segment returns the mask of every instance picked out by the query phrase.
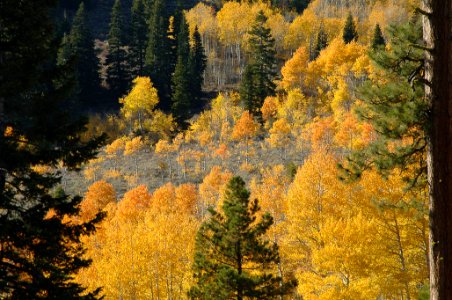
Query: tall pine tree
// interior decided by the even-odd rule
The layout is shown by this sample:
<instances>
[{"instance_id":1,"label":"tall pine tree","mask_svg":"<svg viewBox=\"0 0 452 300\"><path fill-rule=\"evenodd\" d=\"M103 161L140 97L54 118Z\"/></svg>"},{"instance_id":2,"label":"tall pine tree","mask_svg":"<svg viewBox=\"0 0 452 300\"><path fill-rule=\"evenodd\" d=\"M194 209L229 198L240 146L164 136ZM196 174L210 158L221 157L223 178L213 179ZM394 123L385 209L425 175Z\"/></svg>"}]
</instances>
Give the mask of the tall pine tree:
<instances>
[{"instance_id":1,"label":"tall pine tree","mask_svg":"<svg viewBox=\"0 0 452 300\"><path fill-rule=\"evenodd\" d=\"M189 295L191 299L272 299L289 293L297 285L295 281L284 282L281 278L275 275L276 267L279 261L278 246L265 238L265 234L273 223L273 218L266 212L257 222L259 209L258 200L249 201L250 193L246 190L244 181L239 177L233 177L229 182L226 188L221 213L210 208L211 217L202 224L196 237L195 254L195 260L193 265L195 284L190 288Z\"/></svg>"},{"instance_id":2,"label":"tall pine tree","mask_svg":"<svg viewBox=\"0 0 452 300\"><path fill-rule=\"evenodd\" d=\"M195 26L193 37L193 45L190 50L190 61L189 59L190 74L191 94L193 98L193 104L192 106L194 109L199 108L202 106L201 100L202 96L202 88L204 77L204 73L207 63L207 59L202 45L201 36L199 33L197 26Z\"/></svg>"},{"instance_id":3,"label":"tall pine tree","mask_svg":"<svg viewBox=\"0 0 452 300\"><path fill-rule=\"evenodd\" d=\"M80 268L88 266L90 262L83 257L84 251L79 238L94 231L94 222L83 223L69 222L64 218L76 216L81 198L53 192L61 180L59 173L54 171L43 173L37 172L33 167L41 164L57 170L59 166L76 169L85 161L94 157L99 140L92 141L87 144L81 142L80 135L85 123L75 117L67 105L67 99L71 96L72 76L66 66L56 66L57 53L55 37L50 11L57 2L47 0L25 1L6 0L1 3L0 34L2 38L0 52L0 299L96 299L96 295L92 293L85 295L85 289L71 279Z\"/></svg>"},{"instance_id":4,"label":"tall pine tree","mask_svg":"<svg viewBox=\"0 0 452 300\"><path fill-rule=\"evenodd\" d=\"M79 7L73 21L71 30L69 36L64 36L58 59L59 63L64 64L73 59L74 63L76 82L76 90L75 97L80 106L84 110L88 110L96 105L99 98L100 92L99 62L94 49L94 41L88 26L84 3L82 2Z\"/></svg>"},{"instance_id":5,"label":"tall pine tree","mask_svg":"<svg viewBox=\"0 0 452 300\"><path fill-rule=\"evenodd\" d=\"M160 101L159 106L166 111L170 110L171 106L171 76L174 72L172 60L173 58L169 37L168 39L168 30L170 27L169 18L166 13L166 4L164 0L155 0L153 4L149 23L148 40L145 57L145 66L146 74L150 76L158 91Z\"/></svg>"},{"instance_id":6,"label":"tall pine tree","mask_svg":"<svg viewBox=\"0 0 452 300\"><path fill-rule=\"evenodd\" d=\"M384 38L380 27L379 24L376 24L374 31L373 37L371 43L371 48L374 50L376 50L381 47L385 48L386 42Z\"/></svg>"},{"instance_id":7,"label":"tall pine tree","mask_svg":"<svg viewBox=\"0 0 452 300\"><path fill-rule=\"evenodd\" d=\"M260 109L265 98L275 94L276 85L274 81L276 77L275 41L266 25L267 18L261 9L258 14L252 27L249 33L250 53L250 61L246 67L244 77L248 80L243 80L240 90L241 98L247 110L255 115L260 116Z\"/></svg>"},{"instance_id":8,"label":"tall pine tree","mask_svg":"<svg viewBox=\"0 0 452 300\"><path fill-rule=\"evenodd\" d=\"M191 92L191 86L190 82L193 78L190 78L191 72L189 63L190 57L189 32L188 25L183 15L180 17L180 24L177 36L177 61L174 74L172 80L172 112L179 124L184 128L184 123L190 115L193 101L193 96Z\"/></svg>"},{"instance_id":9,"label":"tall pine tree","mask_svg":"<svg viewBox=\"0 0 452 300\"><path fill-rule=\"evenodd\" d=\"M107 82L111 91L112 95L115 99L121 97L125 92L126 94L129 84L129 79L126 61L125 40L125 30L126 26L120 0L116 0L113 6L111 15L110 28L108 36L108 46L109 52L106 61L108 67L107 72Z\"/></svg>"},{"instance_id":10,"label":"tall pine tree","mask_svg":"<svg viewBox=\"0 0 452 300\"><path fill-rule=\"evenodd\" d=\"M346 21L343 31L343 39L346 44L347 44L353 41L357 41L358 37L358 34L351 12L349 12Z\"/></svg>"},{"instance_id":11,"label":"tall pine tree","mask_svg":"<svg viewBox=\"0 0 452 300\"><path fill-rule=\"evenodd\" d=\"M146 17L145 6L143 0L134 0L131 11L131 28L130 51L130 70L133 77L140 76L144 75L145 56L146 52L147 36L148 29L146 21Z\"/></svg>"},{"instance_id":12,"label":"tall pine tree","mask_svg":"<svg viewBox=\"0 0 452 300\"><path fill-rule=\"evenodd\" d=\"M71 43L69 34L65 33L64 33L62 38L61 41L60 47L58 51L57 58L57 63L60 65L64 65L66 64L73 59Z\"/></svg>"}]
</instances>

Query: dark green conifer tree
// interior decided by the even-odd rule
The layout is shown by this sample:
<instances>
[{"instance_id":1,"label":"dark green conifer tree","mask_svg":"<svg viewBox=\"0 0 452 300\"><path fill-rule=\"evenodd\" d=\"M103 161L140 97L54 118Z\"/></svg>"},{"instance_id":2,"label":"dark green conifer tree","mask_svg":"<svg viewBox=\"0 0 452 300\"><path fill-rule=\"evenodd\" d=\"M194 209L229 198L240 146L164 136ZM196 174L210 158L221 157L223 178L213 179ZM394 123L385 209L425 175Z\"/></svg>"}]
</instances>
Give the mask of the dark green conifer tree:
<instances>
[{"instance_id":1,"label":"dark green conifer tree","mask_svg":"<svg viewBox=\"0 0 452 300\"><path fill-rule=\"evenodd\" d=\"M308 6L311 1L312 0L290 0L289 2L289 6L290 8L295 10L298 14L302 14L303 12Z\"/></svg>"},{"instance_id":2,"label":"dark green conifer tree","mask_svg":"<svg viewBox=\"0 0 452 300\"><path fill-rule=\"evenodd\" d=\"M146 21L146 17L145 6L143 0L134 0L131 11L131 27L130 50L130 55L129 53L130 61L130 71L133 77L140 76L144 75L145 55L146 51L147 38L148 27Z\"/></svg>"},{"instance_id":3,"label":"dark green conifer tree","mask_svg":"<svg viewBox=\"0 0 452 300\"><path fill-rule=\"evenodd\" d=\"M252 65L248 64L245 68L244 72L243 72L241 84L240 89L240 97L243 103L246 110L251 111L256 108L254 108L255 99L258 99L258 95L256 93L256 89L253 88L255 84L254 72L253 67Z\"/></svg>"},{"instance_id":4,"label":"dark green conifer tree","mask_svg":"<svg viewBox=\"0 0 452 300\"><path fill-rule=\"evenodd\" d=\"M180 21L178 25L177 36L176 34L177 48L177 56L183 58L184 62L188 63L189 59L190 52L189 33L189 28L185 18L183 14L182 14L179 19Z\"/></svg>"},{"instance_id":5,"label":"dark green conifer tree","mask_svg":"<svg viewBox=\"0 0 452 300\"><path fill-rule=\"evenodd\" d=\"M111 15L110 28L108 36L108 46L109 52L106 61L108 67L107 72L107 81L112 95L115 99L120 97L126 93L129 86L130 82L126 61L126 52L124 48L125 44L125 31L126 26L120 0L116 0L113 6Z\"/></svg>"},{"instance_id":6,"label":"dark green conifer tree","mask_svg":"<svg viewBox=\"0 0 452 300\"><path fill-rule=\"evenodd\" d=\"M357 41L358 37L358 33L351 13L349 11L343 31L343 39L346 44L347 44L353 41Z\"/></svg>"},{"instance_id":7,"label":"dark green conifer tree","mask_svg":"<svg viewBox=\"0 0 452 300\"><path fill-rule=\"evenodd\" d=\"M96 105L99 98L100 91L99 62L94 49L94 41L87 23L85 8L83 1L79 7L73 21L71 30L69 35L63 37L62 45L60 50L58 59L59 63L64 64L73 59L73 65L75 72L76 85L75 100L82 110L88 110Z\"/></svg>"},{"instance_id":8,"label":"dark green conifer tree","mask_svg":"<svg viewBox=\"0 0 452 300\"><path fill-rule=\"evenodd\" d=\"M257 215L260 210L257 199L250 201L250 193L246 190L244 181L239 177L233 177L229 182L226 188L222 212L218 212L211 208L209 210L211 217L202 224L196 237L195 252L195 260L193 265L195 284L190 288L189 295L191 299L273 299L289 293L297 285L295 281L284 282L281 278L275 275L277 265L279 261L278 246L265 238L265 234L273 223L273 218L266 212L257 222Z\"/></svg>"},{"instance_id":9,"label":"dark green conifer tree","mask_svg":"<svg viewBox=\"0 0 452 300\"><path fill-rule=\"evenodd\" d=\"M379 24L376 24L374 31L373 38L372 37L371 47L373 50L377 50L378 48L382 47L384 48L386 44L386 42L382 34L381 28L380 28Z\"/></svg>"},{"instance_id":10,"label":"dark green conifer tree","mask_svg":"<svg viewBox=\"0 0 452 300\"><path fill-rule=\"evenodd\" d=\"M159 106L166 111L170 110L171 106L171 76L174 72L173 51L170 40L168 37L169 19L166 13L166 5L164 0L155 0L153 4L152 11L149 23L148 40L145 57L145 66L146 74L150 76L158 91L160 101Z\"/></svg>"},{"instance_id":11,"label":"dark green conifer tree","mask_svg":"<svg viewBox=\"0 0 452 300\"><path fill-rule=\"evenodd\" d=\"M259 11L255 21L249 33L250 35L249 41L250 45L250 60L245 70L245 76L247 80L243 80L240 90L241 98L246 108L255 115L260 116L260 109L265 98L275 94L276 85L274 81L276 78L275 40L271 35L270 30L265 24L267 19L263 11Z\"/></svg>"},{"instance_id":12,"label":"dark green conifer tree","mask_svg":"<svg viewBox=\"0 0 452 300\"><path fill-rule=\"evenodd\" d=\"M59 37L69 34L69 33L71 29L71 23L68 18L66 9L64 9L62 13L62 15L61 20L57 23L56 28L56 35Z\"/></svg>"},{"instance_id":13,"label":"dark green conifer tree","mask_svg":"<svg viewBox=\"0 0 452 300\"><path fill-rule=\"evenodd\" d=\"M190 76L191 92L193 99L193 108L200 108L202 105L201 101L202 95L202 86L204 78L204 72L206 67L207 61L203 46L202 47L201 35L200 35L197 27L196 26L193 35L193 45L190 50L190 58L189 62L190 72Z\"/></svg>"},{"instance_id":14,"label":"dark green conifer tree","mask_svg":"<svg viewBox=\"0 0 452 300\"><path fill-rule=\"evenodd\" d=\"M78 213L81 198L53 192L60 182L59 172L38 173L31 168L37 164L49 166L57 170L60 164L70 169L79 168L82 163L94 157L99 141L92 141L86 144L81 142L80 135L84 128L84 122L75 117L67 103L70 96L73 77L67 66L56 66L58 43L54 40L55 34L50 11L56 5L56 1L43 0L27 1L6 0L1 3L0 34L2 38L0 50L0 299L98 299L95 293L85 294L85 289L72 280L76 272L89 265L89 261L83 257L84 251L79 238L94 231L94 222L80 223L62 221L65 216L72 217Z\"/></svg>"},{"instance_id":15,"label":"dark green conifer tree","mask_svg":"<svg viewBox=\"0 0 452 300\"><path fill-rule=\"evenodd\" d=\"M154 4L154 0L143 0L144 8L144 10L147 22L149 21L152 15L153 6Z\"/></svg>"},{"instance_id":16,"label":"dark green conifer tree","mask_svg":"<svg viewBox=\"0 0 452 300\"><path fill-rule=\"evenodd\" d=\"M189 62L190 53L189 36L189 29L183 14L180 19L180 24L177 36L177 61L174 74L172 80L172 113L180 125L184 128L184 123L188 118L191 112L193 97L191 93L191 83L192 78L190 78L191 72Z\"/></svg>"},{"instance_id":17,"label":"dark green conifer tree","mask_svg":"<svg viewBox=\"0 0 452 300\"><path fill-rule=\"evenodd\" d=\"M320 54L321 50L322 50L328 46L328 37L324 29L323 23L322 25L321 23L319 31L317 35L316 42L313 52L311 56L311 60L315 60Z\"/></svg>"},{"instance_id":18,"label":"dark green conifer tree","mask_svg":"<svg viewBox=\"0 0 452 300\"><path fill-rule=\"evenodd\" d=\"M69 34L64 33L62 38L61 41L60 47L58 51L57 60L57 64L60 65L64 65L68 63L72 58L72 52L70 38Z\"/></svg>"}]
</instances>

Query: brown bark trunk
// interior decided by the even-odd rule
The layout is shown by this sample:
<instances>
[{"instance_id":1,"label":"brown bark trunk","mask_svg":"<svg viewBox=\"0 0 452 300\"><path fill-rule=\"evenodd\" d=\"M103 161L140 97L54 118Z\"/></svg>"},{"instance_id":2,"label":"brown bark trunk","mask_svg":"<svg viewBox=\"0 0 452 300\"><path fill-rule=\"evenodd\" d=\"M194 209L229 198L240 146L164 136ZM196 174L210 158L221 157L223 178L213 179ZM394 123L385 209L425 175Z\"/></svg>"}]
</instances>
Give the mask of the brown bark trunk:
<instances>
[{"instance_id":1,"label":"brown bark trunk","mask_svg":"<svg viewBox=\"0 0 452 300\"><path fill-rule=\"evenodd\" d=\"M430 206L429 210L430 218L429 255L430 277L430 299L439 300L452 299L452 168L452 125L451 121L452 107L451 87L452 83L451 34L451 19L452 0L423 0L422 10L427 13L423 18L423 30L425 46L430 50L426 50L425 71L425 79L432 85L424 87L426 99L431 105L431 126L427 135L429 148L427 158Z\"/></svg>"}]
</instances>

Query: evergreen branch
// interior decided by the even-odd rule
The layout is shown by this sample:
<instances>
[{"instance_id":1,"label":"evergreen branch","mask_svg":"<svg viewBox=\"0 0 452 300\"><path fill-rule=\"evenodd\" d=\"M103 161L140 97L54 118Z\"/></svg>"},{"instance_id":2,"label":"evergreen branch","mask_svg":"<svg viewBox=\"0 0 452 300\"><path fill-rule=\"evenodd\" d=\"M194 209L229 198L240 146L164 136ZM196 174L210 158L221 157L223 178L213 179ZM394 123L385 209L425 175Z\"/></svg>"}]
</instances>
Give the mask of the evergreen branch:
<instances>
[{"instance_id":1,"label":"evergreen branch","mask_svg":"<svg viewBox=\"0 0 452 300\"><path fill-rule=\"evenodd\" d=\"M417 49L426 51L432 53L434 50L434 48L430 48L417 44L414 43L410 44L410 46Z\"/></svg>"},{"instance_id":2,"label":"evergreen branch","mask_svg":"<svg viewBox=\"0 0 452 300\"><path fill-rule=\"evenodd\" d=\"M414 83L414 79L415 79L417 75L420 75L420 72L423 68L423 64L421 64L409 75L408 80L408 81L413 90L415 89Z\"/></svg>"},{"instance_id":3,"label":"evergreen branch","mask_svg":"<svg viewBox=\"0 0 452 300\"><path fill-rule=\"evenodd\" d=\"M424 78L419 78L418 80L425 85L426 85L431 88L432 87L432 83Z\"/></svg>"},{"instance_id":4,"label":"evergreen branch","mask_svg":"<svg viewBox=\"0 0 452 300\"><path fill-rule=\"evenodd\" d=\"M415 12L419 13L428 17L431 17L433 14L424 10L419 7L416 7L415 10Z\"/></svg>"}]
</instances>

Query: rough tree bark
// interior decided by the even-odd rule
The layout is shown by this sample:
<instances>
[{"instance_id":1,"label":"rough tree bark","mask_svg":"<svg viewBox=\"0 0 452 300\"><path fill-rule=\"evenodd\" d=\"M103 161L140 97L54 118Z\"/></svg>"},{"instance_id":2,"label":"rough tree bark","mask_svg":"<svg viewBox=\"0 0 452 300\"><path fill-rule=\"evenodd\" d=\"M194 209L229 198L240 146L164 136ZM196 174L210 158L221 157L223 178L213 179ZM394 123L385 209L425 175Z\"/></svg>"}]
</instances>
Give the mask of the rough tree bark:
<instances>
[{"instance_id":1,"label":"rough tree bark","mask_svg":"<svg viewBox=\"0 0 452 300\"><path fill-rule=\"evenodd\" d=\"M427 132L428 146L427 160L430 203L429 212L430 221L429 252L430 282L430 299L435 300L452 299L452 168L452 66L451 49L452 39L451 34L452 0L422 0L423 26L423 33L426 50L425 58L425 98L431 105L431 121L429 131Z\"/></svg>"}]
</instances>

